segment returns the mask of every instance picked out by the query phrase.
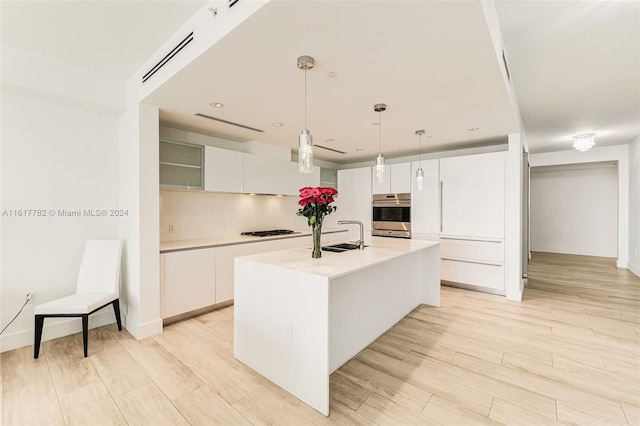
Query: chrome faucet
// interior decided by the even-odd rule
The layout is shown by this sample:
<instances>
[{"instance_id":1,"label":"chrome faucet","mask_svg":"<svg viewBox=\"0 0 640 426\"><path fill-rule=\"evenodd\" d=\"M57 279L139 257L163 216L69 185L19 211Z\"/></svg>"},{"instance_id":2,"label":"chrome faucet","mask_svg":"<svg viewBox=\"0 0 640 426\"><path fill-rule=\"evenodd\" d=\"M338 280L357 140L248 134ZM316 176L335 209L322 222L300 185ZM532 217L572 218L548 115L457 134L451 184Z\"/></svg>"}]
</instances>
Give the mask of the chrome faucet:
<instances>
[{"instance_id":1,"label":"chrome faucet","mask_svg":"<svg viewBox=\"0 0 640 426\"><path fill-rule=\"evenodd\" d=\"M353 220L339 220L337 225L351 224L355 224L359 225L360 229L360 238L357 242L359 246L359 250L364 250L364 227L362 222L361 221Z\"/></svg>"}]
</instances>

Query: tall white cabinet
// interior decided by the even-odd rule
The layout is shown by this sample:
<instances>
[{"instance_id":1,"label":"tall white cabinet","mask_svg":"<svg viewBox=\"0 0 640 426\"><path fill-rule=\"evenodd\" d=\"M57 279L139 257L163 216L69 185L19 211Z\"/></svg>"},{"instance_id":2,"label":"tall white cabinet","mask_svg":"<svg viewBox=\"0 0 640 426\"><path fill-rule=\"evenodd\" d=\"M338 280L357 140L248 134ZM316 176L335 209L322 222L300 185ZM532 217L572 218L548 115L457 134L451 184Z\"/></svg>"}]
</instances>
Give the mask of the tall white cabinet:
<instances>
[{"instance_id":1,"label":"tall white cabinet","mask_svg":"<svg viewBox=\"0 0 640 426\"><path fill-rule=\"evenodd\" d=\"M426 160L411 163L411 174L412 178L411 187L412 200L411 211L411 218L412 236L417 239L438 240L440 232L440 191L439 168L439 160L435 159L431 160ZM422 190L418 189L415 177L417 170L421 167L424 173L423 186Z\"/></svg>"},{"instance_id":2,"label":"tall white cabinet","mask_svg":"<svg viewBox=\"0 0 640 426\"><path fill-rule=\"evenodd\" d=\"M440 159L440 203L441 215L440 230L441 252L441 280L479 287L487 291L505 294L505 254L504 250L505 220L506 152L495 152Z\"/></svg>"},{"instance_id":3,"label":"tall white cabinet","mask_svg":"<svg viewBox=\"0 0 640 426\"><path fill-rule=\"evenodd\" d=\"M337 210L335 214L330 215L332 221L343 220L358 220L362 222L364 226L364 234L365 244L371 244L372 216L372 211L371 202L372 198L371 167L341 170L338 171L338 195L336 204ZM355 225L341 225L349 227L349 240L355 240L359 239L359 228Z\"/></svg>"}]
</instances>

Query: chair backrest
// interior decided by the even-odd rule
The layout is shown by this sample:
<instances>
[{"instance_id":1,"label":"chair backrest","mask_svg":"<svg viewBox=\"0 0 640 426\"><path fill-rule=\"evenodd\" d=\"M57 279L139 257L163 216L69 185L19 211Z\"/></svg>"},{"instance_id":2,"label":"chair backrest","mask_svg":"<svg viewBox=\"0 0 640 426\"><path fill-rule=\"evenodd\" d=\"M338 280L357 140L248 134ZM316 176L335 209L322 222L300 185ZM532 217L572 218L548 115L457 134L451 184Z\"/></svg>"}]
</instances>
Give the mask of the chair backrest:
<instances>
[{"instance_id":1,"label":"chair backrest","mask_svg":"<svg viewBox=\"0 0 640 426\"><path fill-rule=\"evenodd\" d=\"M76 293L101 292L119 294L120 269L122 245L120 240L89 240L86 244L78 276L76 288Z\"/></svg>"}]
</instances>

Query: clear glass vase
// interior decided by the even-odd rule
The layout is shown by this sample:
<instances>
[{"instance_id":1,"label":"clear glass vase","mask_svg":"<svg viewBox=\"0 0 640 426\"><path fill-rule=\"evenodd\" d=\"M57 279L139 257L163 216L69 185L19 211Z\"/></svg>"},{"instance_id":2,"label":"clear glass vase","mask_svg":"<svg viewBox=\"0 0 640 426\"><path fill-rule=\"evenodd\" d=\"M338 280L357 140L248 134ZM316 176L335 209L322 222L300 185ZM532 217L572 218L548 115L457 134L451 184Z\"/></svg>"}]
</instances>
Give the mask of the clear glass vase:
<instances>
[{"instance_id":1,"label":"clear glass vase","mask_svg":"<svg viewBox=\"0 0 640 426\"><path fill-rule=\"evenodd\" d=\"M312 254L312 258L320 258L322 253L321 246L321 235L322 223L320 222L312 226L312 237L313 241Z\"/></svg>"}]
</instances>

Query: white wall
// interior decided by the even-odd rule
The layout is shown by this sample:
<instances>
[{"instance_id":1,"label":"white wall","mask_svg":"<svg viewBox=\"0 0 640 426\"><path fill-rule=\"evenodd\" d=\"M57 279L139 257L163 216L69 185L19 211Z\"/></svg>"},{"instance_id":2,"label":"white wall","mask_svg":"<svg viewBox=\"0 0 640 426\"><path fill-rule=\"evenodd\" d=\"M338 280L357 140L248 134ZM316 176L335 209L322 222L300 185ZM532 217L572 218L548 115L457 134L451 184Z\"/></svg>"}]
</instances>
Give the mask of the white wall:
<instances>
[{"instance_id":1,"label":"white wall","mask_svg":"<svg viewBox=\"0 0 640 426\"><path fill-rule=\"evenodd\" d=\"M0 322L3 328L24 303L26 290L35 290L34 304L29 304L2 336L0 342L0 352L33 344L33 306L73 292L84 245L87 239L118 238L118 219L114 217L93 217L84 215L83 209L118 209L118 146L117 120L118 104L124 94L124 86L79 69L73 69L74 79L62 78L47 91L42 81L28 79L29 72L21 74L18 70L38 64L47 66L47 78L55 79L57 74L69 73L69 67L15 51L7 52L12 62L6 63L3 49L2 114L1 135L2 147L1 170L1 223ZM45 340L79 331L81 327L78 319L47 319L43 335ZM104 313L91 319L92 326L114 322L113 310ZM40 209L45 216L24 216L23 209ZM81 210L80 216L61 216L59 210ZM23 216L14 216L22 210ZM100 90L112 91L108 95ZM103 89L88 88L92 85Z\"/></svg>"},{"instance_id":2,"label":"white wall","mask_svg":"<svg viewBox=\"0 0 640 426\"><path fill-rule=\"evenodd\" d=\"M629 244L629 145L618 145L609 147L596 147L584 153L576 150L531 154L529 158L531 167L571 164L583 164L610 161L618 161L617 185L616 189L617 199L617 267L628 268ZM534 202L532 198L531 203L532 215L531 219L533 229L533 216ZM534 249L532 234L532 250Z\"/></svg>"},{"instance_id":3,"label":"white wall","mask_svg":"<svg viewBox=\"0 0 640 426\"><path fill-rule=\"evenodd\" d=\"M640 136L629 145L629 219L629 262L628 267L635 275L640 276Z\"/></svg>"},{"instance_id":4,"label":"white wall","mask_svg":"<svg viewBox=\"0 0 640 426\"><path fill-rule=\"evenodd\" d=\"M617 258L617 167L609 165L592 165L588 168L570 168L532 169L531 178L531 250L536 251L609 257Z\"/></svg>"}]
</instances>

